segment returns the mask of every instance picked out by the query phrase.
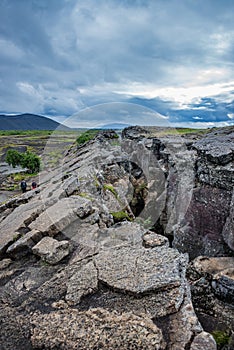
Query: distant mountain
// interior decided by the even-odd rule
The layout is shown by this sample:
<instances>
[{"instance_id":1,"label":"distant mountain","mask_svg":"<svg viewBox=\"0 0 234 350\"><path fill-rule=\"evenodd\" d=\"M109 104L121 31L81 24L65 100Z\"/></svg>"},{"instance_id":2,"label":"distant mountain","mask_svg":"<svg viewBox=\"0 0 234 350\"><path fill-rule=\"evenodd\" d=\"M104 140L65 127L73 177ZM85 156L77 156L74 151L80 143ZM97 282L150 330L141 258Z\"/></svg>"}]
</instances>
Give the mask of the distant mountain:
<instances>
[{"instance_id":1,"label":"distant mountain","mask_svg":"<svg viewBox=\"0 0 234 350\"><path fill-rule=\"evenodd\" d=\"M0 115L0 130L54 130L58 128L60 129L58 130L70 130L69 128L49 118L42 116L31 114L22 114L18 115Z\"/></svg>"},{"instance_id":2,"label":"distant mountain","mask_svg":"<svg viewBox=\"0 0 234 350\"><path fill-rule=\"evenodd\" d=\"M128 124L120 123L112 123L110 124L106 124L100 127L102 129L123 129L132 125Z\"/></svg>"}]
</instances>

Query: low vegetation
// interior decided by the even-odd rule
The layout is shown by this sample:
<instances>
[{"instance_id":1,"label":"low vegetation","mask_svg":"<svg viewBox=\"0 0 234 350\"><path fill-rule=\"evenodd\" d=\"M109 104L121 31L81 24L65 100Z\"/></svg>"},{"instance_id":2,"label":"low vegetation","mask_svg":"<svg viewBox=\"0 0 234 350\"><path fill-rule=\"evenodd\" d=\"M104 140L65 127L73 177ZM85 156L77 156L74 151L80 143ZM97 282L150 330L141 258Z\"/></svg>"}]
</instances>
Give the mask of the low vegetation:
<instances>
[{"instance_id":1,"label":"low vegetation","mask_svg":"<svg viewBox=\"0 0 234 350\"><path fill-rule=\"evenodd\" d=\"M91 129L89 130L88 130L84 132L79 136L78 137L76 141L78 145L82 145L87 142L93 139L97 135L100 130L96 129Z\"/></svg>"},{"instance_id":2,"label":"low vegetation","mask_svg":"<svg viewBox=\"0 0 234 350\"><path fill-rule=\"evenodd\" d=\"M111 192L115 197L117 200L118 198L118 194L114 187L110 184L104 184L103 186L103 190L106 191L106 190Z\"/></svg>"},{"instance_id":3,"label":"low vegetation","mask_svg":"<svg viewBox=\"0 0 234 350\"><path fill-rule=\"evenodd\" d=\"M37 155L33 153L28 151L24 153L19 152L13 149L11 149L7 151L6 160L7 163L15 168L18 165L22 166L22 168L24 168L28 169L28 172L32 174L32 173L36 173L39 172L40 168L40 159Z\"/></svg>"},{"instance_id":4,"label":"low vegetation","mask_svg":"<svg viewBox=\"0 0 234 350\"><path fill-rule=\"evenodd\" d=\"M13 179L13 181L17 182L17 183L22 181L24 179L27 181L31 179L32 178L36 177L39 174L37 173L31 173L19 172L21 173L16 173L9 176Z\"/></svg>"},{"instance_id":5,"label":"low vegetation","mask_svg":"<svg viewBox=\"0 0 234 350\"><path fill-rule=\"evenodd\" d=\"M225 345L228 345L230 338L230 337L225 331L221 331L217 330L215 331L213 331L212 334L217 344L218 348L218 349L222 349Z\"/></svg>"},{"instance_id":6,"label":"low vegetation","mask_svg":"<svg viewBox=\"0 0 234 350\"><path fill-rule=\"evenodd\" d=\"M129 221L133 221L132 220L128 214L127 212L126 214L126 212L122 210L123 211L112 212L110 213L113 217L115 223L120 222L125 220Z\"/></svg>"},{"instance_id":7,"label":"low vegetation","mask_svg":"<svg viewBox=\"0 0 234 350\"><path fill-rule=\"evenodd\" d=\"M36 136L38 135L43 136L41 135L47 136L51 135L53 131L49 130L0 130L0 136L9 136L13 135L26 136Z\"/></svg>"}]
</instances>

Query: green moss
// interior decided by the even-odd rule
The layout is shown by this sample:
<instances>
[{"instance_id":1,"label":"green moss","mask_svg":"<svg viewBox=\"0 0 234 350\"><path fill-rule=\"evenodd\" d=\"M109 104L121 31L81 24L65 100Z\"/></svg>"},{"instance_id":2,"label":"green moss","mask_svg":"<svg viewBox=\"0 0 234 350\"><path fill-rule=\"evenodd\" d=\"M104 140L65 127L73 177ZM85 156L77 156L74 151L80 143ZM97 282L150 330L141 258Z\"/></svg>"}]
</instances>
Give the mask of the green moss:
<instances>
[{"instance_id":1,"label":"green moss","mask_svg":"<svg viewBox=\"0 0 234 350\"><path fill-rule=\"evenodd\" d=\"M211 333L215 340L217 344L218 345L222 347L223 346L228 344L229 342L230 337L225 331L221 331L217 330Z\"/></svg>"},{"instance_id":2,"label":"green moss","mask_svg":"<svg viewBox=\"0 0 234 350\"><path fill-rule=\"evenodd\" d=\"M83 133L78 137L76 141L78 145L82 145L87 142L93 139L97 135L100 130L95 129L92 129L88 130Z\"/></svg>"},{"instance_id":3,"label":"green moss","mask_svg":"<svg viewBox=\"0 0 234 350\"><path fill-rule=\"evenodd\" d=\"M119 139L119 137L117 133L115 133L114 135L113 133L112 139Z\"/></svg>"},{"instance_id":4,"label":"green moss","mask_svg":"<svg viewBox=\"0 0 234 350\"><path fill-rule=\"evenodd\" d=\"M118 198L118 194L114 187L110 184L104 184L103 186L103 190L105 191L107 190L111 192L115 197L117 200Z\"/></svg>"},{"instance_id":5,"label":"green moss","mask_svg":"<svg viewBox=\"0 0 234 350\"><path fill-rule=\"evenodd\" d=\"M92 199L89 195L88 193L84 192L79 192L78 195L79 196L83 198L85 198L89 200L93 200Z\"/></svg>"},{"instance_id":6,"label":"green moss","mask_svg":"<svg viewBox=\"0 0 234 350\"><path fill-rule=\"evenodd\" d=\"M119 222L125 220L125 219L129 221L133 221L132 220L129 216L125 211L119 211L117 212L111 212L110 214L113 216L114 222Z\"/></svg>"}]
</instances>

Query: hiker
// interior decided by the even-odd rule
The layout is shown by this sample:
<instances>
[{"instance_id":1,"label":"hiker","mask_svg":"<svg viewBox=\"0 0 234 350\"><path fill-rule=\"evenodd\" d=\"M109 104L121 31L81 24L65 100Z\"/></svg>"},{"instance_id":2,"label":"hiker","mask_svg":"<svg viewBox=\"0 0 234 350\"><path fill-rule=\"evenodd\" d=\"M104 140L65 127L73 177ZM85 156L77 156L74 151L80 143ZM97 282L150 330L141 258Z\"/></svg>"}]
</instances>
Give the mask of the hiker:
<instances>
[{"instance_id":1,"label":"hiker","mask_svg":"<svg viewBox=\"0 0 234 350\"><path fill-rule=\"evenodd\" d=\"M32 183L32 189L36 189L37 188L37 184L34 180Z\"/></svg>"},{"instance_id":2,"label":"hiker","mask_svg":"<svg viewBox=\"0 0 234 350\"><path fill-rule=\"evenodd\" d=\"M25 180L22 180L20 186L21 184L21 189L23 193L25 193L27 189L27 184Z\"/></svg>"}]
</instances>

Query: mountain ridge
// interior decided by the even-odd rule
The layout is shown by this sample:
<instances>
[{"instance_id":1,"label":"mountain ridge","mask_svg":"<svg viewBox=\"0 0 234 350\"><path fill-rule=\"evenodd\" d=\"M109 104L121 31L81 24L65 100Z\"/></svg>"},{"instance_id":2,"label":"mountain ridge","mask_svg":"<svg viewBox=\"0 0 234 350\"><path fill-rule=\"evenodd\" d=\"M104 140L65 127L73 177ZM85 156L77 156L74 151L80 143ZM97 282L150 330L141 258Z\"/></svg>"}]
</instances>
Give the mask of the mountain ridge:
<instances>
[{"instance_id":1,"label":"mountain ridge","mask_svg":"<svg viewBox=\"0 0 234 350\"><path fill-rule=\"evenodd\" d=\"M61 130L70 130L70 128L66 127L66 126L55 121L47 117L29 113L23 113L25 114L7 115L1 114L0 117L0 130L54 130L58 128Z\"/></svg>"}]
</instances>

